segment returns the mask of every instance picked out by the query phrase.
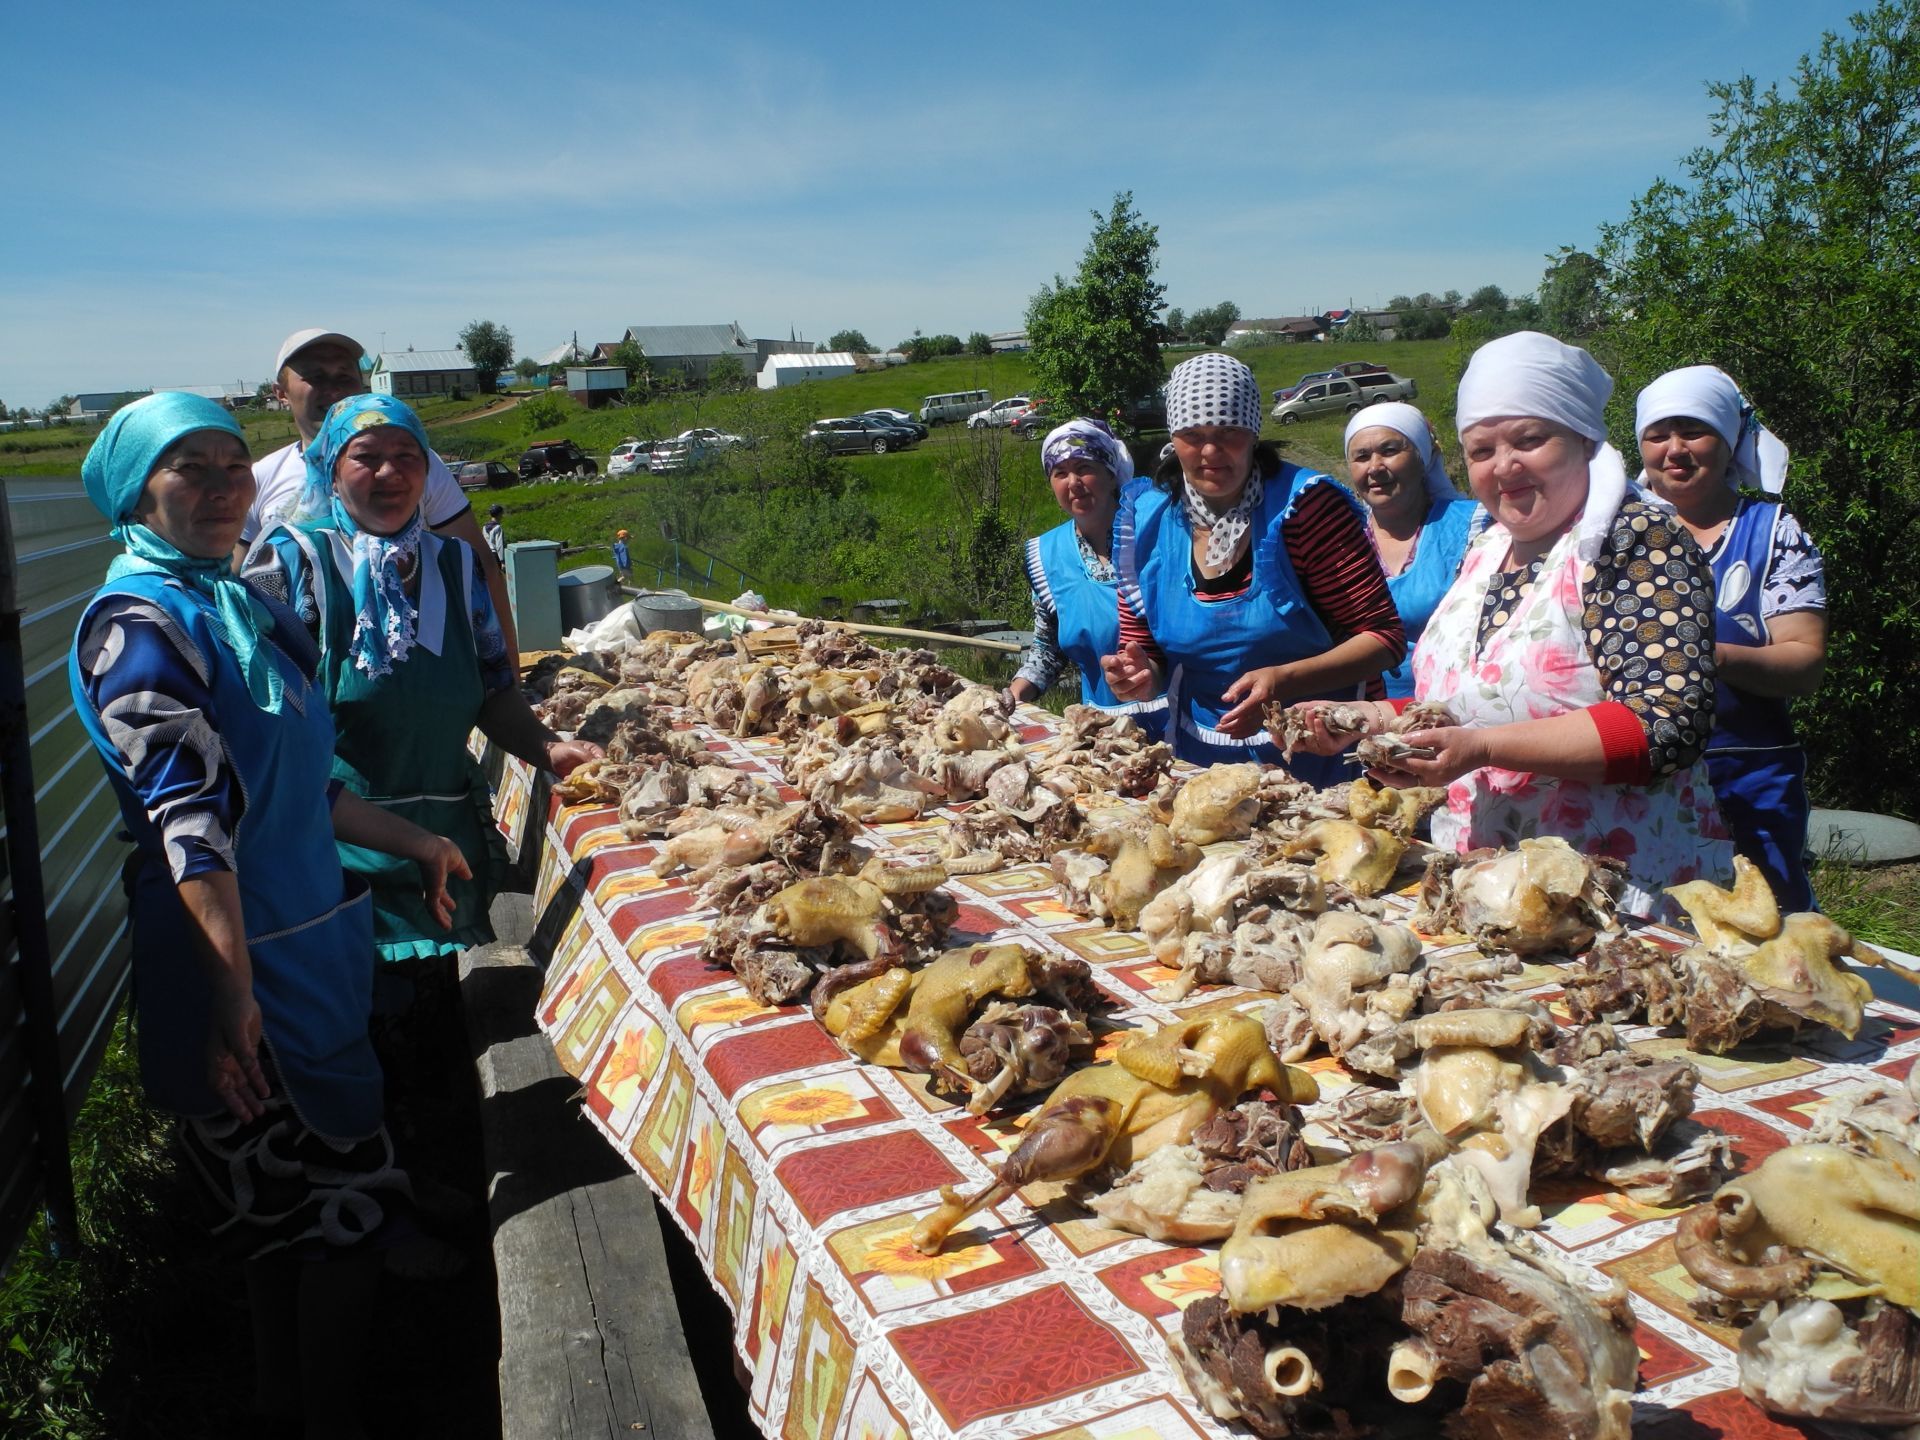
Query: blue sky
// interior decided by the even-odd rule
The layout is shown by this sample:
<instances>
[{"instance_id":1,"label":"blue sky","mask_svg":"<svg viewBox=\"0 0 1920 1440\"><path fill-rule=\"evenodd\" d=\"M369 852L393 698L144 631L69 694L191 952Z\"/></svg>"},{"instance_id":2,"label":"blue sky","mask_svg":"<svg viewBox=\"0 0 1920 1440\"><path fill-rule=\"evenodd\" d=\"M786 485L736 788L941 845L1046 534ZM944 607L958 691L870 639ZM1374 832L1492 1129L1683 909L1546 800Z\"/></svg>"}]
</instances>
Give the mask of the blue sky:
<instances>
[{"instance_id":1,"label":"blue sky","mask_svg":"<svg viewBox=\"0 0 1920 1440\"><path fill-rule=\"evenodd\" d=\"M737 320L750 334L822 338L847 325L886 345L909 334L1017 328L1034 289L1077 263L1095 210L1126 188L1158 230L1168 303L1189 309L1230 298L1248 315L1295 313L1427 289L1534 288L1548 251L1582 244L1708 133L1708 79L1784 79L1825 28L1844 28L1852 0L1616 0L1612 3L1181 4L618 4L609 0L356 4L74 3L9 7L0 127L8 169L0 232L0 400L40 406L62 392L263 379L281 336L308 324L343 329L373 348L445 348L469 319L498 320L532 353L568 338L615 340L628 324Z\"/></svg>"}]
</instances>

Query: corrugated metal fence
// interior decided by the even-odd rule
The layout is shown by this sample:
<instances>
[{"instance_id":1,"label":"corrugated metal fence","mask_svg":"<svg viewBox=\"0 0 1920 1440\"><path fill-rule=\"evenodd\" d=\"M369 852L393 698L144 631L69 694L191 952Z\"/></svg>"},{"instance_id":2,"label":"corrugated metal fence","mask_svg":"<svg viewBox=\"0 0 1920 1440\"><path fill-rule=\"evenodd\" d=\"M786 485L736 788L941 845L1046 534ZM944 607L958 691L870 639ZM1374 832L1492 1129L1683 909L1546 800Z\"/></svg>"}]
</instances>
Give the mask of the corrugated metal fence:
<instances>
[{"instance_id":1,"label":"corrugated metal fence","mask_svg":"<svg viewBox=\"0 0 1920 1440\"><path fill-rule=\"evenodd\" d=\"M70 1211L72 1187L66 1165L66 1131L98 1063L128 972L120 869L126 854L118 809L69 698L66 665L75 624L117 550L76 479L3 479L5 529L0 545L0 773L6 800L6 888L0 926L6 968L0 971L0 1265L12 1254L37 1204Z\"/></svg>"}]
</instances>

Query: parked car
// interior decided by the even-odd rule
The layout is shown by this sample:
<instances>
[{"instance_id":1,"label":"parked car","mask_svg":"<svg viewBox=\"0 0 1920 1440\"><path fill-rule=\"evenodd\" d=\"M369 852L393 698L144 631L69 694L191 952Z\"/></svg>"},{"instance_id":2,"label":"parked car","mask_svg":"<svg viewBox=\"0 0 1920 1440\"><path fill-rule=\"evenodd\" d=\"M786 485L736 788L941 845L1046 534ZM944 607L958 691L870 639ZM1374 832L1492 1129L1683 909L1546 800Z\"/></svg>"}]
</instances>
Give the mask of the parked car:
<instances>
[{"instance_id":1,"label":"parked car","mask_svg":"<svg viewBox=\"0 0 1920 1440\"><path fill-rule=\"evenodd\" d=\"M1012 435L1023 440L1040 440L1055 427L1064 422L1063 417L1049 406L1042 405L1029 408L1015 419L1009 428Z\"/></svg>"},{"instance_id":2,"label":"parked car","mask_svg":"<svg viewBox=\"0 0 1920 1440\"><path fill-rule=\"evenodd\" d=\"M518 474L523 481L548 475L593 475L598 473L598 464L572 440L564 438L533 441L519 459Z\"/></svg>"},{"instance_id":3,"label":"parked car","mask_svg":"<svg viewBox=\"0 0 1920 1440\"><path fill-rule=\"evenodd\" d=\"M865 417L892 423L897 427L913 434L916 440L925 440L929 434L929 428L907 412L895 409L879 408L860 413Z\"/></svg>"},{"instance_id":4,"label":"parked car","mask_svg":"<svg viewBox=\"0 0 1920 1440\"><path fill-rule=\"evenodd\" d=\"M1337 412L1355 413L1367 403L1353 381L1338 377L1319 379L1303 385L1291 397L1275 402L1271 415L1283 424L1291 424L1308 417Z\"/></svg>"},{"instance_id":5,"label":"parked car","mask_svg":"<svg viewBox=\"0 0 1920 1440\"><path fill-rule=\"evenodd\" d=\"M627 475L646 471L651 453L656 442L629 437L609 452L607 473L610 477Z\"/></svg>"},{"instance_id":6,"label":"parked car","mask_svg":"<svg viewBox=\"0 0 1920 1440\"><path fill-rule=\"evenodd\" d=\"M1371 362L1346 362L1332 368L1339 376L1352 377L1360 375L1387 372L1386 366Z\"/></svg>"},{"instance_id":7,"label":"parked car","mask_svg":"<svg viewBox=\"0 0 1920 1440\"><path fill-rule=\"evenodd\" d=\"M1164 389L1135 401L1128 407L1122 417L1125 423L1137 431L1164 430L1167 425L1166 401Z\"/></svg>"},{"instance_id":8,"label":"parked car","mask_svg":"<svg viewBox=\"0 0 1920 1440\"><path fill-rule=\"evenodd\" d=\"M967 420L975 413L986 408L992 401L988 390L979 389L924 396L918 418L928 426Z\"/></svg>"},{"instance_id":9,"label":"parked car","mask_svg":"<svg viewBox=\"0 0 1920 1440\"><path fill-rule=\"evenodd\" d=\"M677 438L656 442L649 456L648 465L649 471L654 474L672 473L696 468L714 458L718 453L718 449L704 440Z\"/></svg>"},{"instance_id":10,"label":"parked car","mask_svg":"<svg viewBox=\"0 0 1920 1440\"><path fill-rule=\"evenodd\" d=\"M966 422L969 429L1010 427L1017 418L1033 407L1033 400L1027 396L1018 396L994 402L987 407L968 416Z\"/></svg>"},{"instance_id":11,"label":"parked car","mask_svg":"<svg viewBox=\"0 0 1920 1440\"><path fill-rule=\"evenodd\" d=\"M890 423L867 416L817 420L802 436L804 443L823 446L831 453L850 453L867 452L885 454L918 443L912 434Z\"/></svg>"},{"instance_id":12,"label":"parked car","mask_svg":"<svg viewBox=\"0 0 1920 1440\"><path fill-rule=\"evenodd\" d=\"M513 469L498 461L461 462L451 468L461 489L470 490L508 487L518 482L518 477Z\"/></svg>"},{"instance_id":13,"label":"parked car","mask_svg":"<svg viewBox=\"0 0 1920 1440\"><path fill-rule=\"evenodd\" d=\"M1411 377L1402 377L1383 370L1352 376L1353 382L1368 405L1385 401L1412 401L1418 397L1417 383Z\"/></svg>"},{"instance_id":14,"label":"parked car","mask_svg":"<svg viewBox=\"0 0 1920 1440\"><path fill-rule=\"evenodd\" d=\"M676 438L680 441L704 444L711 449L723 449L746 445L746 440L742 436L710 427L702 427L681 432Z\"/></svg>"},{"instance_id":15,"label":"parked car","mask_svg":"<svg viewBox=\"0 0 1920 1440\"><path fill-rule=\"evenodd\" d=\"M1290 386L1277 389L1272 393L1276 403L1293 398L1309 385L1319 381L1341 378L1339 371L1330 369L1306 374Z\"/></svg>"}]
</instances>

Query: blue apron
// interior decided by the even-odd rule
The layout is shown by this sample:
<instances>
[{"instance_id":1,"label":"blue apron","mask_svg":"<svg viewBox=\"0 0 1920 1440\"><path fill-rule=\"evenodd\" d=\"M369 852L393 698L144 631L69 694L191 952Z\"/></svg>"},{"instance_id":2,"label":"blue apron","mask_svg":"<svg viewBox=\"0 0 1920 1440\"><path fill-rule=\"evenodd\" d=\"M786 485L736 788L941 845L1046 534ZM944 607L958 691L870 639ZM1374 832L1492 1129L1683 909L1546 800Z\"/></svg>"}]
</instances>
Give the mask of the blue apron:
<instances>
[{"instance_id":1,"label":"blue apron","mask_svg":"<svg viewBox=\"0 0 1920 1440\"><path fill-rule=\"evenodd\" d=\"M1464 496L1437 499L1427 514L1417 540L1413 561L1401 574L1388 577L1387 584L1403 624L1408 648L1401 664L1383 676L1388 698L1410 698L1414 692L1412 669L1416 640L1456 577L1474 531L1476 519L1484 513L1476 502Z\"/></svg>"},{"instance_id":2,"label":"blue apron","mask_svg":"<svg viewBox=\"0 0 1920 1440\"><path fill-rule=\"evenodd\" d=\"M1110 712L1130 715L1151 742L1162 739L1166 709L1165 697L1130 703L1118 700L1105 681L1100 658L1117 652L1119 628L1117 585L1092 580L1082 563L1074 521L1069 521L1026 543L1026 567L1033 590L1051 605L1057 618L1056 643L1081 672L1082 702Z\"/></svg>"},{"instance_id":3,"label":"blue apron","mask_svg":"<svg viewBox=\"0 0 1920 1440\"><path fill-rule=\"evenodd\" d=\"M1277 474L1265 482L1261 504L1250 518L1251 582L1242 595L1209 601L1196 596L1190 531L1180 499L1159 489L1141 492L1133 505L1121 508L1116 539L1116 567L1129 604L1149 629L1169 665L1167 693L1170 734L1177 757L1199 764L1261 762L1284 766L1299 778L1322 787L1351 778L1340 758L1299 755L1288 765L1264 728L1238 739L1216 729L1228 706L1221 697L1228 686L1249 671L1323 654L1334 641L1304 595L1282 541L1282 528L1300 495L1313 483L1331 483L1359 515L1359 502L1327 477L1284 462ZM1365 689L1357 685L1324 695L1298 698L1357 698Z\"/></svg>"},{"instance_id":4,"label":"blue apron","mask_svg":"<svg viewBox=\"0 0 1920 1440\"><path fill-rule=\"evenodd\" d=\"M1812 910L1815 904L1805 860L1810 805L1805 786L1806 756L1796 737L1787 700L1746 692L1723 681L1718 684L1715 727L1704 756L1720 812L1732 833L1736 850L1764 871L1783 910L1790 912ZM1716 587L1715 640L1720 643L1761 646L1769 640L1760 607L1773 556L1775 531L1782 508L1778 503L1743 500L1710 556Z\"/></svg>"},{"instance_id":5,"label":"blue apron","mask_svg":"<svg viewBox=\"0 0 1920 1440\"><path fill-rule=\"evenodd\" d=\"M307 648L306 636L292 614L268 601L282 632L262 647L285 682L285 707L277 717L258 708L218 627L213 601L172 577L146 573L124 576L102 588L79 623L83 635L102 597L133 595L160 606L208 659L220 741L242 787L246 805L232 836L255 998L261 1010L265 1040L286 1093L303 1123L331 1140L356 1140L375 1133L382 1119L382 1077L367 1034L372 982L372 915L367 887L341 871L327 799L334 735L324 699L286 647ZM68 668L76 709L107 770L136 849L128 872L143 1084L156 1104L178 1114L201 1117L226 1113L205 1077L211 989L165 855L163 839L124 777L119 757L82 685L77 643Z\"/></svg>"}]
</instances>

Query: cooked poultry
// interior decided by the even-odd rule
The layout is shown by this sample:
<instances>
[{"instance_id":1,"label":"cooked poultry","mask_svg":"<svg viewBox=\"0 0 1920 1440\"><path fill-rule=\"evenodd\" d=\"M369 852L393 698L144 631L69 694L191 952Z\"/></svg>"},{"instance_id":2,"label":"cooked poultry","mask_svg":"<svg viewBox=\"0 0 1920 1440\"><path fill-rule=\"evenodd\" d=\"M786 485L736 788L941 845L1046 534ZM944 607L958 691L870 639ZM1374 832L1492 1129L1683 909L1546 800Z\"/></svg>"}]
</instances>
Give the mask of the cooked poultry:
<instances>
[{"instance_id":1,"label":"cooked poultry","mask_svg":"<svg viewBox=\"0 0 1920 1440\"><path fill-rule=\"evenodd\" d=\"M1000 1164L993 1180L969 1197L950 1185L941 1189L942 1205L913 1229L913 1244L925 1254L939 1253L953 1228L973 1213L1038 1180L1073 1180L1110 1163L1124 1168L1162 1145L1185 1143L1199 1124L1232 1105L1250 1089L1269 1088L1283 1104L1316 1099L1319 1089L1311 1076L1281 1064L1269 1050L1257 1021L1234 1011L1131 1036L1112 1061L1087 1067L1069 1076L1037 1112L1016 1149Z\"/></svg>"},{"instance_id":2,"label":"cooked poultry","mask_svg":"<svg viewBox=\"0 0 1920 1440\"><path fill-rule=\"evenodd\" d=\"M1599 931L1615 927L1615 902L1624 871L1618 863L1584 856L1558 837L1525 838L1511 851L1475 851L1465 855L1436 855L1430 861L1412 924L1427 934L1463 933L1488 950L1509 950L1522 955L1578 952L1590 944Z\"/></svg>"},{"instance_id":3,"label":"cooked poultry","mask_svg":"<svg viewBox=\"0 0 1920 1440\"><path fill-rule=\"evenodd\" d=\"M1387 830L1370 828L1349 820L1326 819L1313 822L1282 849L1287 856L1318 855L1315 870L1325 882L1340 885L1362 897L1375 896L1390 887L1407 848L1405 839Z\"/></svg>"}]
</instances>

